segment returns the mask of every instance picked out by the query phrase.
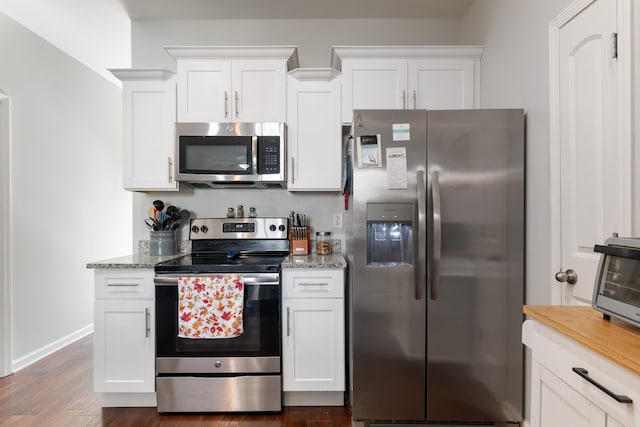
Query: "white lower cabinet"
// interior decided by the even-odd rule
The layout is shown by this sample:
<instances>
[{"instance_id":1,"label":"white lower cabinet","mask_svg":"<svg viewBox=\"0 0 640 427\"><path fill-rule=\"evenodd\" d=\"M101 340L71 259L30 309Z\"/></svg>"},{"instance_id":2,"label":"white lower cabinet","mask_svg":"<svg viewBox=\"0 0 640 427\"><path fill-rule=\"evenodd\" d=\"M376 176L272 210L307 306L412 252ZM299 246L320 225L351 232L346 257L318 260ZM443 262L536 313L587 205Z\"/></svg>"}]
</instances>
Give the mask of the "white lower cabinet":
<instances>
[{"instance_id":1,"label":"white lower cabinet","mask_svg":"<svg viewBox=\"0 0 640 427\"><path fill-rule=\"evenodd\" d=\"M153 270L141 269L114 269L95 271L94 332L94 391L102 393L103 406L155 406L155 312Z\"/></svg>"},{"instance_id":2,"label":"white lower cabinet","mask_svg":"<svg viewBox=\"0 0 640 427\"><path fill-rule=\"evenodd\" d=\"M531 391L531 427L640 427L640 377L572 340L533 320L526 320L523 327L523 343L532 350ZM574 368L586 371L589 378L615 395L611 396L574 371ZM621 400L628 397L632 403L617 402L616 397Z\"/></svg>"},{"instance_id":3,"label":"white lower cabinet","mask_svg":"<svg viewBox=\"0 0 640 427\"><path fill-rule=\"evenodd\" d=\"M285 394L285 406L307 405L343 405L345 386L345 316L344 293L344 269L283 269L283 357L283 390Z\"/></svg>"}]
</instances>

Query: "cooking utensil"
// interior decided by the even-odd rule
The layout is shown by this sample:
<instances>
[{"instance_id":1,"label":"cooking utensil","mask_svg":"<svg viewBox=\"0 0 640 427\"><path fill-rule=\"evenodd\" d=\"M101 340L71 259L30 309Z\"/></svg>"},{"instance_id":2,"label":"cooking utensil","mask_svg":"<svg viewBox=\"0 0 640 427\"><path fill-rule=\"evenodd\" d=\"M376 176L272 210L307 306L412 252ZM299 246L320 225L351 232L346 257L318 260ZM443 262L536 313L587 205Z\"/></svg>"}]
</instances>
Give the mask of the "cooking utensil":
<instances>
[{"instance_id":1,"label":"cooking utensil","mask_svg":"<svg viewBox=\"0 0 640 427\"><path fill-rule=\"evenodd\" d=\"M162 228L165 229L167 228L164 225L171 217L167 214L164 212L160 212L158 215L158 221Z\"/></svg>"},{"instance_id":2,"label":"cooking utensil","mask_svg":"<svg viewBox=\"0 0 640 427\"><path fill-rule=\"evenodd\" d=\"M181 210L180 212L179 210L178 218L174 220L171 224L169 229L173 231L177 230L182 224L190 218L191 214L188 210Z\"/></svg>"},{"instance_id":3,"label":"cooking utensil","mask_svg":"<svg viewBox=\"0 0 640 427\"><path fill-rule=\"evenodd\" d=\"M144 220L144 221L148 228L155 231L159 231L159 223L155 220L151 218L148 218Z\"/></svg>"},{"instance_id":4,"label":"cooking utensil","mask_svg":"<svg viewBox=\"0 0 640 427\"><path fill-rule=\"evenodd\" d=\"M164 210L165 206L163 201L159 200L155 200L152 202L155 209L160 212Z\"/></svg>"},{"instance_id":5,"label":"cooking utensil","mask_svg":"<svg viewBox=\"0 0 640 427\"><path fill-rule=\"evenodd\" d=\"M176 207L171 205L167 207L165 212L171 217L175 219L177 219L179 211L180 210Z\"/></svg>"}]
</instances>

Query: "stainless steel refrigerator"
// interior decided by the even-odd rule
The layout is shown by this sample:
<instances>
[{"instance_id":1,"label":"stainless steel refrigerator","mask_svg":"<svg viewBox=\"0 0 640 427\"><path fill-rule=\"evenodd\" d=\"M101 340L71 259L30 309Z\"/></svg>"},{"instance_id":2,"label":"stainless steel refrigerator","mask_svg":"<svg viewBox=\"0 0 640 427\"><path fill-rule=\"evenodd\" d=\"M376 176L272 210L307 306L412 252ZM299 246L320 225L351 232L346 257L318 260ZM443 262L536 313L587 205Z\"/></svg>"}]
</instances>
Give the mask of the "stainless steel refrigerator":
<instances>
[{"instance_id":1,"label":"stainless steel refrigerator","mask_svg":"<svg viewBox=\"0 0 640 427\"><path fill-rule=\"evenodd\" d=\"M353 168L353 250L348 254L351 262L351 395L353 421L411 421L450 424L522 422L523 350L520 338L524 284L524 228L525 180L524 111L520 109L435 111L413 110L354 110L352 150Z\"/></svg>"}]
</instances>

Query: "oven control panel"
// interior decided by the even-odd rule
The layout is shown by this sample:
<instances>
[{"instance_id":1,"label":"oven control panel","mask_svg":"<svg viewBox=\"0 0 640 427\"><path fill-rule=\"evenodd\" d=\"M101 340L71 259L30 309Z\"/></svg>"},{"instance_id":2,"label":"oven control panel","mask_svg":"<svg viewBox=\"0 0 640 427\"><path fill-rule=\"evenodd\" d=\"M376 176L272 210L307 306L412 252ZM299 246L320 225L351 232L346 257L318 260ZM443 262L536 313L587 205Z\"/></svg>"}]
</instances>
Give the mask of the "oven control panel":
<instances>
[{"instance_id":1,"label":"oven control panel","mask_svg":"<svg viewBox=\"0 0 640 427\"><path fill-rule=\"evenodd\" d=\"M288 222L287 218L195 218L191 220L190 235L190 240L221 239L288 239Z\"/></svg>"}]
</instances>

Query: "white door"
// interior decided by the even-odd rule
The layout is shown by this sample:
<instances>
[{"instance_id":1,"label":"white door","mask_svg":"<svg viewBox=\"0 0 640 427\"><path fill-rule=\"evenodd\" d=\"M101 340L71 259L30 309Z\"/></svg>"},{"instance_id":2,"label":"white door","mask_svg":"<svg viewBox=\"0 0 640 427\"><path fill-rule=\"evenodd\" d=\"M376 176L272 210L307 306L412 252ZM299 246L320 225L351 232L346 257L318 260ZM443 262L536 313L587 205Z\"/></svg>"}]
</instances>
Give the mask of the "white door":
<instances>
[{"instance_id":1,"label":"white door","mask_svg":"<svg viewBox=\"0 0 640 427\"><path fill-rule=\"evenodd\" d=\"M0 313L0 359L0 377L11 374L11 306L10 289L11 284L10 267L10 163L9 155L10 131L10 98L0 92Z\"/></svg>"},{"instance_id":2,"label":"white door","mask_svg":"<svg viewBox=\"0 0 640 427\"><path fill-rule=\"evenodd\" d=\"M231 61L191 59L180 59L177 66L177 116L179 122L221 122L232 121Z\"/></svg>"},{"instance_id":3,"label":"white door","mask_svg":"<svg viewBox=\"0 0 640 427\"><path fill-rule=\"evenodd\" d=\"M95 300L94 305L95 320L94 329L94 392L106 392L139 393L155 391L155 315L154 302L150 300Z\"/></svg>"},{"instance_id":4,"label":"white door","mask_svg":"<svg viewBox=\"0 0 640 427\"><path fill-rule=\"evenodd\" d=\"M265 60L234 60L232 68L232 104L231 121L260 122L284 122L286 118L286 60Z\"/></svg>"},{"instance_id":5,"label":"white door","mask_svg":"<svg viewBox=\"0 0 640 427\"><path fill-rule=\"evenodd\" d=\"M344 299L283 299L283 391L343 391L345 387L344 358Z\"/></svg>"},{"instance_id":6,"label":"white door","mask_svg":"<svg viewBox=\"0 0 640 427\"><path fill-rule=\"evenodd\" d=\"M350 123L353 119L353 110L360 109L408 109L407 78L407 59L350 59L342 61L343 87L343 97L342 112L343 122Z\"/></svg>"},{"instance_id":7,"label":"white door","mask_svg":"<svg viewBox=\"0 0 640 427\"><path fill-rule=\"evenodd\" d=\"M288 191L340 191L342 187L342 158L341 101L340 82L336 80L324 81L297 80L290 77L287 86L288 100L287 104L288 146Z\"/></svg>"},{"instance_id":8,"label":"white door","mask_svg":"<svg viewBox=\"0 0 640 427\"><path fill-rule=\"evenodd\" d=\"M603 410L596 406L582 395L576 391L563 381L538 363L534 362L532 369L532 383L531 425L535 427L607 427L606 416Z\"/></svg>"},{"instance_id":9,"label":"white door","mask_svg":"<svg viewBox=\"0 0 640 427\"><path fill-rule=\"evenodd\" d=\"M552 303L571 304L590 304L599 257L593 251L593 247L616 232L626 236L630 229L630 199L628 194L630 182L628 143L624 117L629 111L625 105L625 79L622 71L627 60L624 45L618 44L617 58L614 49L614 34L624 31L624 26L618 24L618 5L628 0L578 0L551 24L551 130L552 142L551 165L552 221L552 267L555 280L552 293Z\"/></svg>"},{"instance_id":10,"label":"white door","mask_svg":"<svg viewBox=\"0 0 640 427\"><path fill-rule=\"evenodd\" d=\"M409 91L409 109L469 109L474 108L474 77L474 60L468 59L415 59L409 61L408 71Z\"/></svg>"}]
</instances>

